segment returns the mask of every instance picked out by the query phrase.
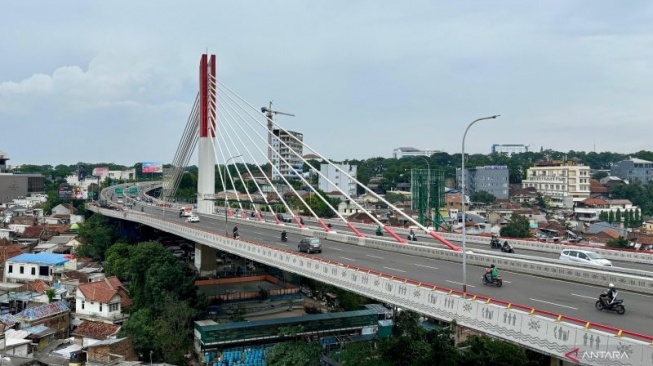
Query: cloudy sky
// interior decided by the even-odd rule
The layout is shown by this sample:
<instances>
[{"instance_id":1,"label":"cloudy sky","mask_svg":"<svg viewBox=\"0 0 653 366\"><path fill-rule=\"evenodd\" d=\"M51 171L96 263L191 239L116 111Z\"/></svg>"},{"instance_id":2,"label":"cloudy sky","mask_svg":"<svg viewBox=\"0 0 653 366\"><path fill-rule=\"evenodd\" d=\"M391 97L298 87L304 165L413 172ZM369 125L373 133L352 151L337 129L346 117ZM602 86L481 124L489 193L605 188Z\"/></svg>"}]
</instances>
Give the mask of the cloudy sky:
<instances>
[{"instance_id":1,"label":"cloudy sky","mask_svg":"<svg viewBox=\"0 0 653 366\"><path fill-rule=\"evenodd\" d=\"M109 162L130 165L140 161L172 161L198 88L198 63L202 52L217 54L219 80L256 107L274 100L274 108L297 116L277 118L285 128L302 132L307 143L326 156L337 160L349 158L390 157L394 148L405 146L459 153L464 129L475 118L501 113L500 119L478 123L467 135L466 152L488 153L493 143L523 143L535 149L630 152L651 149L653 126L653 3L646 1L611 2L605 1L307 1L76 1L13 1L0 4L0 150L7 153L12 164L63 164Z\"/></svg>"}]
</instances>

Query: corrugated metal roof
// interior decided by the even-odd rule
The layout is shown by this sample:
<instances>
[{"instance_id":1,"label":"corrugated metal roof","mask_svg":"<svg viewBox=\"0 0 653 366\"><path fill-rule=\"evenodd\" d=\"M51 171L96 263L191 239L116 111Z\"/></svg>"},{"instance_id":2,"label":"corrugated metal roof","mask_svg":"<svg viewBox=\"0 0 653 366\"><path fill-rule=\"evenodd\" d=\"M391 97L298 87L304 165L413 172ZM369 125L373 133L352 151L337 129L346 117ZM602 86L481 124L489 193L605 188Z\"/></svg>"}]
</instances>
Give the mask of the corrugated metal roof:
<instances>
[{"instance_id":1,"label":"corrugated metal roof","mask_svg":"<svg viewBox=\"0 0 653 366\"><path fill-rule=\"evenodd\" d=\"M69 258L66 258L66 255L62 254L46 253L25 253L9 259L7 262L10 263L12 262L17 263L21 262L24 263L31 263L51 265L62 265L69 261Z\"/></svg>"},{"instance_id":2,"label":"corrugated metal roof","mask_svg":"<svg viewBox=\"0 0 653 366\"><path fill-rule=\"evenodd\" d=\"M70 311L70 310L66 303L61 301L47 304L26 309L16 315L16 318L20 320L24 319L28 321L31 321L60 313L66 312Z\"/></svg>"}]
</instances>

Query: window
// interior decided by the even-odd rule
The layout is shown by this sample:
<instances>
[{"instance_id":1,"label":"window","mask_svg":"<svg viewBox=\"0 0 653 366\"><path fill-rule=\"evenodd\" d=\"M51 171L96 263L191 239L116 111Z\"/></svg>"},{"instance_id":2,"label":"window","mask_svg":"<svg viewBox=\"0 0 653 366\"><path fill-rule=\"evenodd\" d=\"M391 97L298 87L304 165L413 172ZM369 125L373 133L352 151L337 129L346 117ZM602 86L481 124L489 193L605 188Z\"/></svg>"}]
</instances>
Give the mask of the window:
<instances>
[{"instance_id":1,"label":"window","mask_svg":"<svg viewBox=\"0 0 653 366\"><path fill-rule=\"evenodd\" d=\"M31 275L34 276L36 275L36 269L37 268L33 267L31 269Z\"/></svg>"},{"instance_id":2,"label":"window","mask_svg":"<svg viewBox=\"0 0 653 366\"><path fill-rule=\"evenodd\" d=\"M99 303L99 311L101 312L103 309L103 304L101 303Z\"/></svg>"},{"instance_id":3,"label":"window","mask_svg":"<svg viewBox=\"0 0 653 366\"><path fill-rule=\"evenodd\" d=\"M112 303L114 304L109 304L109 312L115 312L119 311L119 303Z\"/></svg>"},{"instance_id":4,"label":"window","mask_svg":"<svg viewBox=\"0 0 653 366\"><path fill-rule=\"evenodd\" d=\"M81 306L82 311L85 307L85 302L86 301L82 300L81 305Z\"/></svg>"},{"instance_id":5,"label":"window","mask_svg":"<svg viewBox=\"0 0 653 366\"><path fill-rule=\"evenodd\" d=\"M13 273L13 265L9 265L8 269L8 273Z\"/></svg>"},{"instance_id":6,"label":"window","mask_svg":"<svg viewBox=\"0 0 653 366\"><path fill-rule=\"evenodd\" d=\"M24 266L20 266L19 268L19 272L20 274L24 274Z\"/></svg>"}]
</instances>

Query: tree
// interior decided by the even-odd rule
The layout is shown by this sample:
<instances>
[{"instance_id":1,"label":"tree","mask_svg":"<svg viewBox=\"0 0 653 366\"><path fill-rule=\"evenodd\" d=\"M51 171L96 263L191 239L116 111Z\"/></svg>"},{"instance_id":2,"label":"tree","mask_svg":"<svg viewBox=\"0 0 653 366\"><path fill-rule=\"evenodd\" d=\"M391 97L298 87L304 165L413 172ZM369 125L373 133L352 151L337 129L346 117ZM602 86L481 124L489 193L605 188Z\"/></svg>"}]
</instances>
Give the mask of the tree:
<instances>
[{"instance_id":1,"label":"tree","mask_svg":"<svg viewBox=\"0 0 653 366\"><path fill-rule=\"evenodd\" d=\"M472 336L459 345L461 347L469 347L461 352L462 359L460 364L467 366L482 366L486 365L507 366L526 366L531 364L525 349L512 344L494 339L489 337L481 336Z\"/></svg>"},{"instance_id":2,"label":"tree","mask_svg":"<svg viewBox=\"0 0 653 366\"><path fill-rule=\"evenodd\" d=\"M311 366L320 364L321 354L321 346L317 343L304 340L298 334L303 330L301 326L292 326L288 327L283 327L279 329L279 335L283 338L291 340L289 341L276 344L265 352L266 359L271 366Z\"/></svg>"},{"instance_id":3,"label":"tree","mask_svg":"<svg viewBox=\"0 0 653 366\"><path fill-rule=\"evenodd\" d=\"M162 310L161 314L154 323L155 336L157 348L161 350L163 358L169 363L180 365L184 364L184 354L193 348L193 320L197 312L189 306L187 302L179 301L169 294L158 300L163 302Z\"/></svg>"},{"instance_id":4,"label":"tree","mask_svg":"<svg viewBox=\"0 0 653 366\"><path fill-rule=\"evenodd\" d=\"M609 223L613 223L615 220L614 213L615 212L611 210L611 211L608 212L608 221Z\"/></svg>"},{"instance_id":5,"label":"tree","mask_svg":"<svg viewBox=\"0 0 653 366\"><path fill-rule=\"evenodd\" d=\"M615 216L615 220L617 223L621 223L622 221L622 213L620 209L618 208L617 208Z\"/></svg>"},{"instance_id":6,"label":"tree","mask_svg":"<svg viewBox=\"0 0 653 366\"><path fill-rule=\"evenodd\" d=\"M77 255L81 257L89 257L98 261L103 261L105 258L105 253L110 246L115 242L119 235L119 231L116 225L116 221L108 218L99 214L94 214L83 223L79 228L78 234L83 244L77 250Z\"/></svg>"},{"instance_id":7,"label":"tree","mask_svg":"<svg viewBox=\"0 0 653 366\"><path fill-rule=\"evenodd\" d=\"M156 337L157 333L154 322L155 320L149 308L142 308L132 312L127 320L122 326L118 335L119 337L123 337L127 336L131 338L134 344L134 349L136 353L143 356L150 355L150 351L157 358L161 356L161 351L157 344Z\"/></svg>"},{"instance_id":8,"label":"tree","mask_svg":"<svg viewBox=\"0 0 653 366\"><path fill-rule=\"evenodd\" d=\"M500 229L500 236L515 238L526 238L531 237L530 228L530 224L528 219L522 215L513 212L510 222Z\"/></svg>"},{"instance_id":9,"label":"tree","mask_svg":"<svg viewBox=\"0 0 653 366\"><path fill-rule=\"evenodd\" d=\"M56 290L53 288L48 288L45 292L48 299L48 302L51 303L54 301L54 297L56 296Z\"/></svg>"},{"instance_id":10,"label":"tree","mask_svg":"<svg viewBox=\"0 0 653 366\"><path fill-rule=\"evenodd\" d=\"M617 237L619 238L613 239L611 240L606 243L606 246L614 248L619 248L621 249L630 247L627 239L621 236Z\"/></svg>"},{"instance_id":11,"label":"tree","mask_svg":"<svg viewBox=\"0 0 653 366\"><path fill-rule=\"evenodd\" d=\"M634 210L634 218L632 221L633 228L634 227L638 227L642 225L641 220L640 214L640 210Z\"/></svg>"},{"instance_id":12,"label":"tree","mask_svg":"<svg viewBox=\"0 0 653 366\"><path fill-rule=\"evenodd\" d=\"M495 202L496 201L496 197L487 191L479 190L472 194L470 198L472 202L477 203L487 204L491 204Z\"/></svg>"},{"instance_id":13,"label":"tree","mask_svg":"<svg viewBox=\"0 0 653 366\"><path fill-rule=\"evenodd\" d=\"M603 221L607 221L609 220L607 211L601 211L599 214L599 220Z\"/></svg>"}]
</instances>

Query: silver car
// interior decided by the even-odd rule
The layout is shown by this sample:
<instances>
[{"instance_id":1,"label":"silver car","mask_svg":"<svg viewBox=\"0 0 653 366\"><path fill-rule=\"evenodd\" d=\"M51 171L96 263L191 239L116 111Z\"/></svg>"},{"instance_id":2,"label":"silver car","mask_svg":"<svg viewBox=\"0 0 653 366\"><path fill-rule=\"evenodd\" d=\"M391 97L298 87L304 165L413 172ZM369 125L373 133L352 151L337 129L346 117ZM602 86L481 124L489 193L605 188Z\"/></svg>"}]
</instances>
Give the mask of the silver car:
<instances>
[{"instance_id":1,"label":"silver car","mask_svg":"<svg viewBox=\"0 0 653 366\"><path fill-rule=\"evenodd\" d=\"M596 265L603 266L612 266L611 261L594 252L586 250L574 249L566 249L561 252L559 259L563 261Z\"/></svg>"},{"instance_id":2,"label":"silver car","mask_svg":"<svg viewBox=\"0 0 653 366\"><path fill-rule=\"evenodd\" d=\"M298 245L298 249L300 252L304 251L309 254L314 252L321 253L322 251L321 243L319 238L309 237L310 238L305 238L300 241Z\"/></svg>"}]
</instances>

